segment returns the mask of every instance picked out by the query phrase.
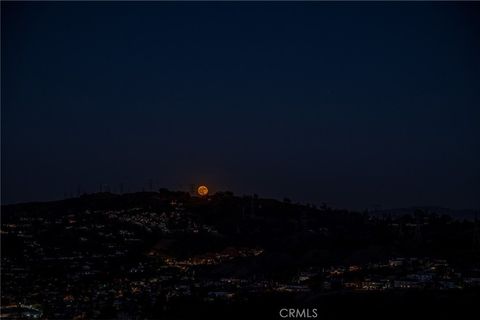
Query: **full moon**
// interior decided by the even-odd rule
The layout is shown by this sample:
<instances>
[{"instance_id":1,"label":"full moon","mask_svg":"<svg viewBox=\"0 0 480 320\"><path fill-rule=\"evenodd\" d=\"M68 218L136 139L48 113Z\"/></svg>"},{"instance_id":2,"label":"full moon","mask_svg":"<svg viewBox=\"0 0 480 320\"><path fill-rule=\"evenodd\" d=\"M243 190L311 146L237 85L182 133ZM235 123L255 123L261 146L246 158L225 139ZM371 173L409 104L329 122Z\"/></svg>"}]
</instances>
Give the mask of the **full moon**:
<instances>
[{"instance_id":1,"label":"full moon","mask_svg":"<svg viewBox=\"0 0 480 320\"><path fill-rule=\"evenodd\" d=\"M207 195L209 190L208 189L206 186L202 185L198 187L197 191L200 196L205 196Z\"/></svg>"}]
</instances>

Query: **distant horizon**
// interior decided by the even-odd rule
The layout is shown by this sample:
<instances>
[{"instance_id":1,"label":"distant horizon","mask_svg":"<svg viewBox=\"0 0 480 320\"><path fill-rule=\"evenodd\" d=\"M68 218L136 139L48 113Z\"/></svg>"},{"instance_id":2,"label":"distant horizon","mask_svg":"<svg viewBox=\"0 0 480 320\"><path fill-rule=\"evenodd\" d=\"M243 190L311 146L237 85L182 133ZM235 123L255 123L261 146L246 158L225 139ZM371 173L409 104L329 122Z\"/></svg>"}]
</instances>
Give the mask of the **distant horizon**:
<instances>
[{"instance_id":1,"label":"distant horizon","mask_svg":"<svg viewBox=\"0 0 480 320\"><path fill-rule=\"evenodd\" d=\"M247 197L257 195L260 199L273 200L282 202L286 199L290 200L292 204L307 206L309 205L313 205L319 209L323 204L333 209L342 210L346 210L354 212L361 212L365 211L374 212L379 212L391 210L427 209L440 209L444 210L477 212L480 213L480 208L462 208L448 207L436 205L403 205L392 207L385 207L379 204L380 205L362 208L352 208L327 202L301 201L291 198L287 196L283 197L267 196L255 193L238 193L232 190L224 189L220 190L216 189L214 192L210 192L207 196L212 196L216 194L230 192L237 197ZM88 191L78 194L69 194L63 197L39 200L31 200L6 203L2 202L1 206L18 205L36 203L47 203L80 198L83 196L89 196L99 194L126 195L140 193L159 193L161 189L171 192L182 192L187 193L193 196L189 190L183 189L177 189L160 186L155 189L151 190L146 189L142 190L142 189L119 192L118 190L100 191Z\"/></svg>"}]
</instances>

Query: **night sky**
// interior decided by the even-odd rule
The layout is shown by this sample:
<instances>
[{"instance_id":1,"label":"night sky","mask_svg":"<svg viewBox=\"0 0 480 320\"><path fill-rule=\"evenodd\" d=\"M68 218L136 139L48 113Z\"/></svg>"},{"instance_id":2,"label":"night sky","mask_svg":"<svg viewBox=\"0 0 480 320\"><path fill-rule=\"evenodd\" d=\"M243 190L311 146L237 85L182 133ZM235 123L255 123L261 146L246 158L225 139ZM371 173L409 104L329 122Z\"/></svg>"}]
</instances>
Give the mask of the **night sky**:
<instances>
[{"instance_id":1,"label":"night sky","mask_svg":"<svg viewBox=\"0 0 480 320\"><path fill-rule=\"evenodd\" d=\"M118 190L121 182L125 191L142 190L151 178L155 186L187 190L189 184L206 183L213 191L230 190L239 195L256 193L260 196L319 204L325 202L337 207L360 209L380 205L384 208L427 205L480 209L480 3L194 3L2 3L1 82L2 94L2 203L59 199L81 191L98 192L100 184L109 184L112 191Z\"/></svg>"}]
</instances>

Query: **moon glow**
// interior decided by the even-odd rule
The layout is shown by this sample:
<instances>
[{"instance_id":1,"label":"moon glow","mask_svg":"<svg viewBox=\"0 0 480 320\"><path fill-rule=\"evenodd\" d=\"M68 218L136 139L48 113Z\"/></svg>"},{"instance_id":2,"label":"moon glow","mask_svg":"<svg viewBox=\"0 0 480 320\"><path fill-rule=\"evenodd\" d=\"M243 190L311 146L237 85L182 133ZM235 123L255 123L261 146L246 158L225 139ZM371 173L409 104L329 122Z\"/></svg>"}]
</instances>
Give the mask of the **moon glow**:
<instances>
[{"instance_id":1,"label":"moon glow","mask_svg":"<svg viewBox=\"0 0 480 320\"><path fill-rule=\"evenodd\" d=\"M203 185L202 185L198 187L197 191L200 196L205 196L207 195L209 191L207 187Z\"/></svg>"}]
</instances>

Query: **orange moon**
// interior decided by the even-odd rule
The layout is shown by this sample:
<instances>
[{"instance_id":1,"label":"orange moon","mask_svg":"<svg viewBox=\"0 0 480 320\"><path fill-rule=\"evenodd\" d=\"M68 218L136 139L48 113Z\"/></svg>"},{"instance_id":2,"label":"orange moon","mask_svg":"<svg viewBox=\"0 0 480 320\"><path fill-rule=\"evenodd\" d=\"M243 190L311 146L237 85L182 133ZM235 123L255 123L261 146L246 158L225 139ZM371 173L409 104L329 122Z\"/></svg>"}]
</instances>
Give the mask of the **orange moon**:
<instances>
[{"instance_id":1,"label":"orange moon","mask_svg":"<svg viewBox=\"0 0 480 320\"><path fill-rule=\"evenodd\" d=\"M203 185L202 185L198 187L197 191L200 196L205 196L207 195L209 191L207 187Z\"/></svg>"}]
</instances>

